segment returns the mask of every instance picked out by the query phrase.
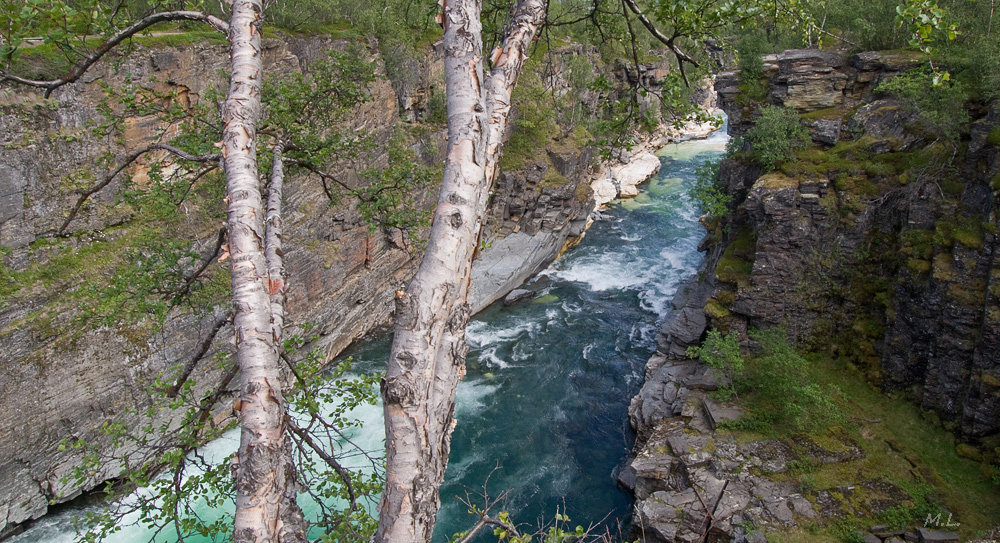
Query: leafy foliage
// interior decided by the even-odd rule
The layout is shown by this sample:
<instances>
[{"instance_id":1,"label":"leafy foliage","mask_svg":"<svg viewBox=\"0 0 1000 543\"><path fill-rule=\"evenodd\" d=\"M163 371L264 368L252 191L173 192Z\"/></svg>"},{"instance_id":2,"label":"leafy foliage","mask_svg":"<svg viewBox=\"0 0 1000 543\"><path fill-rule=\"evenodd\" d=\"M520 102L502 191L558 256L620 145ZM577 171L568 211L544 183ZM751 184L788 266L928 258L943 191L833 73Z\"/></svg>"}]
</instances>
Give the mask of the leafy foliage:
<instances>
[{"instance_id":1,"label":"leafy foliage","mask_svg":"<svg viewBox=\"0 0 1000 543\"><path fill-rule=\"evenodd\" d=\"M787 108L774 106L767 106L760 110L760 116L755 122L754 126L746 132L744 139L750 146L750 156L767 171L773 170L781 163L791 158L796 150L805 148L810 140L808 130L801 124L798 114L793 110Z\"/></svg>"},{"instance_id":2,"label":"leafy foliage","mask_svg":"<svg viewBox=\"0 0 1000 543\"><path fill-rule=\"evenodd\" d=\"M710 367L722 372L729 382L727 392L735 395L735 380L743 376L745 368L745 362L742 354L738 335L735 331L723 336L717 329L711 329L700 346L693 346L688 348L687 355L692 358L699 358Z\"/></svg>"},{"instance_id":3,"label":"leafy foliage","mask_svg":"<svg viewBox=\"0 0 1000 543\"><path fill-rule=\"evenodd\" d=\"M728 207L733 197L724 192L724 187L720 186L719 170L721 161L706 161L696 168L695 184L690 190L689 195L698 202L702 210L713 218L722 218L728 211Z\"/></svg>"},{"instance_id":4,"label":"leafy foliage","mask_svg":"<svg viewBox=\"0 0 1000 543\"><path fill-rule=\"evenodd\" d=\"M398 140L394 140L389 146L389 166L385 168L369 168L360 173L361 177L367 181L368 185L349 191L358 201L357 210L373 232L378 228L397 228L407 231L430 224L430 211L417 206L413 197L415 193L431 185L433 174L432 170L417 164L415 154L412 150L401 145Z\"/></svg>"},{"instance_id":5,"label":"leafy foliage","mask_svg":"<svg viewBox=\"0 0 1000 543\"><path fill-rule=\"evenodd\" d=\"M229 540L232 530L231 501L233 497L230 458L212 458L195 449L204 441L220 437L234 425L232 417L217 425L223 388L234 373L224 353L214 356L219 369L229 372L218 390L206 390L186 375L189 369L179 366L156 379L152 388L154 406L136 414L144 421L136 429L114 419L101 428L107 444L99 449L83 439L65 440L59 447L81 451L85 460L66 479L80 485L100 474L107 465L121 465L124 469L120 482L105 484L104 491L110 503L106 511L88 514L78 527L87 529L81 540L98 542L121 528L126 515L137 515L137 522L155 533L165 530L177 533L180 538L198 536L214 541ZM353 375L350 359L326 370L321 350L300 351L315 338L296 334L285 341L286 356L299 356L299 361L288 365L296 380L287 392L293 424L309 434L309 445L299 443L297 464L299 480L308 486L312 499L326 499L316 504L317 517L312 520L323 541L364 540L373 532L376 523L367 512L380 490L381 462L376 452L361 450L350 441L348 434L362 425L351 413L356 407L376 404L380 375ZM313 447L320 448L329 458L363 458L368 465L354 463L351 471L336 471ZM146 451L140 460L127 452ZM203 516L204 509L213 509L213 516Z\"/></svg>"},{"instance_id":6,"label":"leafy foliage","mask_svg":"<svg viewBox=\"0 0 1000 543\"><path fill-rule=\"evenodd\" d=\"M812 380L808 371L809 362L792 348L788 343L785 329L771 328L764 330L752 330L750 334L752 339L760 344L761 354L755 358L751 379L751 386L758 396L753 405L753 416L787 426L794 430L808 429L812 431L818 431L842 420L844 416L833 399L834 390L825 390Z\"/></svg>"},{"instance_id":7,"label":"leafy foliage","mask_svg":"<svg viewBox=\"0 0 1000 543\"><path fill-rule=\"evenodd\" d=\"M724 336L717 330L710 330L701 346L688 348L688 356L701 358L708 366L722 371L729 381L729 386L734 394L742 389L749 414L736 420L723 423L729 428L757 432L820 431L843 420L844 415L833 398L839 393L835 388L824 388L814 382L809 371L809 362L788 344L785 331L779 327L765 330L751 330L750 337L759 345L760 353L748 358L742 353L737 332L731 332Z\"/></svg>"},{"instance_id":8,"label":"leafy foliage","mask_svg":"<svg viewBox=\"0 0 1000 543\"><path fill-rule=\"evenodd\" d=\"M902 100L908 110L917 114L924 129L942 136L956 143L962 129L969 121L969 115L964 106L966 96L959 81L934 85L934 79L938 75L928 71L908 71L880 84L875 91L894 96Z\"/></svg>"}]
</instances>

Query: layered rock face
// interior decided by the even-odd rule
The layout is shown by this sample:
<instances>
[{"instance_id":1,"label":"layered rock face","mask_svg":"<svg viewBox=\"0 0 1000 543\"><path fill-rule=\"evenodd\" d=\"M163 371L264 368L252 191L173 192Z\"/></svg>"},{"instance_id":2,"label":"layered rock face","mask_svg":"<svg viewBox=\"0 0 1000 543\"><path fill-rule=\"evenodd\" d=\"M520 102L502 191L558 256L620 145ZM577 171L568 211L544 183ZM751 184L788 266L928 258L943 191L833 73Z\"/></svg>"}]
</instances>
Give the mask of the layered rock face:
<instances>
[{"instance_id":1,"label":"layered rock face","mask_svg":"<svg viewBox=\"0 0 1000 543\"><path fill-rule=\"evenodd\" d=\"M171 312L162 328L151 334L142 324L91 328L78 323L74 301L75 267L41 285L6 301L0 309L0 342L3 346L0 421L0 534L45 512L50 500L65 500L79 493L77 485L62 480L81 460L81 451L59 449L63 440L100 444L104 437L99 430L104 422L117 419L136 430L143 419L136 413L155 404L147 388L156 376L191 362L227 316L227 304ZM121 89L128 77L196 104L212 88L225 88L226 45L205 43L181 48L138 49L120 60L96 65L83 80L59 90L50 101L23 89L3 89L4 112L0 136L7 148L0 160L0 182L5 202L0 224L0 241L6 248L5 265L17 271L89 250L91 241L127 240L135 210L114 202L123 187L121 179L96 194L70 226L68 249L44 236L59 227L78 197L65 181L70 172L87 172L88 185L104 174L94 163L108 149L122 156L147 144L160 127L153 117L125 117L123 140L94 140L87 127L103 120L96 107L102 98L101 83ZM322 334L317 346L331 356L388 318L393 308L392 293L411 275L419 255L396 242L391 232L371 234L350 203L331 208L319 181L298 175L286 181L285 260L291 278L286 311L296 323L313 323ZM269 75L297 71L332 48L344 49L346 42L320 40L264 40L265 69ZM360 107L351 126L383 146L398 119L395 95L387 82L379 81L372 88L372 99ZM221 220L184 205L176 229L193 240L192 250L209 259ZM214 389L224 374L210 361L213 354L231 350L232 330L223 326L191 376L200 391ZM117 474L118 465L107 465L90 485ZM73 266L90 266L84 257Z\"/></svg>"},{"instance_id":2,"label":"layered rock face","mask_svg":"<svg viewBox=\"0 0 1000 543\"><path fill-rule=\"evenodd\" d=\"M716 278L724 280L712 300L731 314L717 314L721 324L743 329L748 326L784 326L792 338L818 349L830 345L834 352L854 357L871 378L889 389L908 388L923 408L933 410L967 438L981 438L1000 433L1000 359L996 357L1000 329L1000 268L994 255L999 251L996 178L1000 168L1000 150L986 139L1000 122L996 109L975 110L965 153L941 153L934 135L904 103L875 95L877 84L914 65L913 57L864 52L844 60L835 53L807 50L764 57L769 76L768 102L792 108L803 116L815 142L827 147L843 142L809 164L788 163L781 171L761 175L755 168L733 163L723 165L722 174L738 204L733 238L715 271ZM738 74L723 74L717 81L721 106L729 113L732 133L741 135L749 126L756 106L738 98ZM921 161L922 168L906 167L908 160ZM849 160L846 166L829 165L832 160Z\"/></svg>"}]
</instances>

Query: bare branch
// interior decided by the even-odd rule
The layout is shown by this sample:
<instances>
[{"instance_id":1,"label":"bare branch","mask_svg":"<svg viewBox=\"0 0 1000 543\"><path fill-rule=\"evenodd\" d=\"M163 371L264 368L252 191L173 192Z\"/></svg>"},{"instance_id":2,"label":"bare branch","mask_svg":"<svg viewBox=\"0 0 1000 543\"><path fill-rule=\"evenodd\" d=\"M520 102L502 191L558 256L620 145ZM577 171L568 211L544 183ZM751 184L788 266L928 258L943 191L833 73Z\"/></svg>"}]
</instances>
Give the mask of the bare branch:
<instances>
[{"instance_id":1,"label":"bare branch","mask_svg":"<svg viewBox=\"0 0 1000 543\"><path fill-rule=\"evenodd\" d=\"M152 14L137 21L128 27L115 33L97 47L93 53L77 64L68 72L58 79L46 81L41 81L26 79L0 70L0 81L11 80L21 84L45 89L44 97L48 98L54 90L66 84L76 81L94 64L113 48L121 43L153 25L163 22L185 20L205 22L224 34L228 35L229 29L228 23L210 14L198 11L169 11Z\"/></svg>"},{"instance_id":2,"label":"bare branch","mask_svg":"<svg viewBox=\"0 0 1000 543\"><path fill-rule=\"evenodd\" d=\"M217 259L221 251L225 239L226 229L221 227L220 229L213 254L203 262L202 266L187 278L183 287L177 292L177 296L180 297L185 296L193 285L195 280L202 275L209 265Z\"/></svg>"},{"instance_id":3,"label":"bare branch","mask_svg":"<svg viewBox=\"0 0 1000 543\"><path fill-rule=\"evenodd\" d=\"M675 43L676 38L679 37L676 33L672 38L668 38L652 24L648 17L639 9L634 0L623 0L623 3L633 12L652 35L670 49L678 60L678 66L684 79L686 85L691 86L684 69L684 62L690 63L697 68L700 64L678 47Z\"/></svg>"},{"instance_id":4,"label":"bare branch","mask_svg":"<svg viewBox=\"0 0 1000 543\"><path fill-rule=\"evenodd\" d=\"M185 365L181 373L177 378L175 382L165 393L168 398L175 398L193 371L199 361L206 355L214 341L218 333L230 320L232 316L232 311L229 311L220 319L216 322L211 331L202 343L197 353Z\"/></svg>"},{"instance_id":5,"label":"bare branch","mask_svg":"<svg viewBox=\"0 0 1000 543\"><path fill-rule=\"evenodd\" d=\"M306 444L324 460L338 475L344 483L347 490L350 503L350 512L357 510L356 494L351 479L349 471L345 468L331 455L324 450L320 445L315 442L310 434L296 424L291 418L286 416L286 423L293 434L299 438L300 442Z\"/></svg>"},{"instance_id":6,"label":"bare branch","mask_svg":"<svg viewBox=\"0 0 1000 543\"><path fill-rule=\"evenodd\" d=\"M316 167L312 163L288 157L284 157L284 162L301 167L320 177L324 191L332 203L335 200L326 182L328 180L332 181L350 193L354 193L356 189L352 188L337 177Z\"/></svg>"}]
</instances>

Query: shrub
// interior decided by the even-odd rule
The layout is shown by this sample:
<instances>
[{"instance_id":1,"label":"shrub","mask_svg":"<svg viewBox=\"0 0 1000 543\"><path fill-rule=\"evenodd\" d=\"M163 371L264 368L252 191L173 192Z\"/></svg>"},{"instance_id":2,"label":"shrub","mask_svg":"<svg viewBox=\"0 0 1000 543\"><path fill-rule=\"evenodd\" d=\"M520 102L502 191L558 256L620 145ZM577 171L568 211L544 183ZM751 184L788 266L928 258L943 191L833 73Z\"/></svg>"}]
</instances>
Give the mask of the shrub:
<instances>
[{"instance_id":1,"label":"shrub","mask_svg":"<svg viewBox=\"0 0 1000 543\"><path fill-rule=\"evenodd\" d=\"M956 82L946 82L936 87L933 83L933 74L926 70L915 70L898 75L876 87L876 92L892 95L902 101L907 110L916 114L923 128L930 132L944 137L952 141L957 141L962 127L969 122L969 116L964 107L967 96L960 84Z\"/></svg>"},{"instance_id":2,"label":"shrub","mask_svg":"<svg viewBox=\"0 0 1000 543\"><path fill-rule=\"evenodd\" d=\"M750 145L750 156L767 171L773 170L781 163L792 157L794 151L805 148L810 140L809 132L800 122L798 114L793 110L787 108L774 106L767 106L761 110L761 115L757 120L752 128L748 130L744 138Z\"/></svg>"},{"instance_id":3,"label":"shrub","mask_svg":"<svg viewBox=\"0 0 1000 543\"><path fill-rule=\"evenodd\" d=\"M807 371L809 363L788 344L785 329L773 328L765 330L752 330L749 335L760 344L761 355L755 359L753 382L758 394L755 405L758 416L771 416L777 422L789 426L795 431L804 430L818 431L838 422L843 418L843 414L832 399L831 393L812 381Z\"/></svg>"},{"instance_id":4,"label":"shrub","mask_svg":"<svg viewBox=\"0 0 1000 543\"><path fill-rule=\"evenodd\" d=\"M753 32L741 37L736 47L737 63L740 73L741 86L740 86L741 94L750 100L762 101L767 97L768 86L765 80L765 72L762 57L767 49L767 43L765 38L762 34Z\"/></svg>"},{"instance_id":5,"label":"shrub","mask_svg":"<svg viewBox=\"0 0 1000 543\"><path fill-rule=\"evenodd\" d=\"M719 179L720 161L706 161L696 168L696 179L695 184L689 191L689 195L700 204L701 208L710 216L718 219L727 213L732 197L723 192Z\"/></svg>"},{"instance_id":6,"label":"shrub","mask_svg":"<svg viewBox=\"0 0 1000 543\"><path fill-rule=\"evenodd\" d=\"M723 337L718 330L713 329L709 331L701 346L692 346L687 349L688 356L693 358L699 357L710 367L722 372L729 382L728 387L724 392L731 392L736 395L735 380L744 373L744 359L741 352L739 340L736 332L731 332Z\"/></svg>"}]
</instances>

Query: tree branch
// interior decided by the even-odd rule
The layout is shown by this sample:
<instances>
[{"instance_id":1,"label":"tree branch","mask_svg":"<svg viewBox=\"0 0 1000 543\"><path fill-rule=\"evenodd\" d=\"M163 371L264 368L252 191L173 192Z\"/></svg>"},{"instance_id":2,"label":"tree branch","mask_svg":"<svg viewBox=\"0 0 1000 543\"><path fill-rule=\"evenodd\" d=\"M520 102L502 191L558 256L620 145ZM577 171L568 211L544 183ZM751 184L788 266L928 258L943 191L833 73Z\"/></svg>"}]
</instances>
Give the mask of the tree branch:
<instances>
[{"instance_id":1,"label":"tree branch","mask_svg":"<svg viewBox=\"0 0 1000 543\"><path fill-rule=\"evenodd\" d=\"M326 184L326 180L330 180L337 184L350 193L354 193L356 189L352 188L335 176L320 169L308 162L288 157L285 157L283 161L301 167L319 176L323 184L324 191L330 200L334 200L333 196Z\"/></svg>"},{"instance_id":2,"label":"tree branch","mask_svg":"<svg viewBox=\"0 0 1000 543\"><path fill-rule=\"evenodd\" d=\"M178 297L182 297L188 294L195 280L206 270L208 266L218 258L225 239L226 230L224 227L220 229L217 239L215 248L212 255L206 259L200 268L194 272L185 281L184 285L177 294Z\"/></svg>"},{"instance_id":3,"label":"tree branch","mask_svg":"<svg viewBox=\"0 0 1000 543\"><path fill-rule=\"evenodd\" d=\"M185 366L173 385L165 391L166 396L172 399L176 397L184 384L190 376L199 361L206 355L214 341L219 331L229 322L233 311L229 311L220 319L216 322L211 331L202 343L198 351L195 355Z\"/></svg>"},{"instance_id":4,"label":"tree branch","mask_svg":"<svg viewBox=\"0 0 1000 543\"><path fill-rule=\"evenodd\" d=\"M293 434L298 437L301 443L305 443L311 449L315 452L335 471L344 483L347 490L350 503L350 511L352 512L357 510L356 494L351 479L349 471L345 468L331 455L312 439L308 432L298 426L291 418L286 416L286 423Z\"/></svg>"},{"instance_id":5,"label":"tree branch","mask_svg":"<svg viewBox=\"0 0 1000 543\"><path fill-rule=\"evenodd\" d=\"M23 78L0 70L0 82L8 79L21 84L45 89L44 97L48 99L54 90L66 84L76 81L94 64L117 45L153 25L163 22L185 20L205 22L224 34L228 35L229 29L228 23L210 14L198 11L170 11L152 14L137 21L128 27L115 33L97 47L92 55L85 58L68 72L58 79L46 81L40 81Z\"/></svg>"},{"instance_id":6,"label":"tree branch","mask_svg":"<svg viewBox=\"0 0 1000 543\"><path fill-rule=\"evenodd\" d=\"M678 36L676 35L670 38L668 38L656 28L644 13L639 9L634 0L623 0L623 3L633 12L652 35L658 40L669 48L674 54L678 61L678 66L684 79L686 85L690 87L690 83L684 70L683 62L687 62L698 68L700 64L680 49L674 42Z\"/></svg>"},{"instance_id":7,"label":"tree branch","mask_svg":"<svg viewBox=\"0 0 1000 543\"><path fill-rule=\"evenodd\" d=\"M152 144L129 155L124 162L113 171L105 176L102 180L82 193L75 206L56 233L58 237L66 237L65 230L89 197L106 187L119 174L146 153L159 150L166 151L184 160L199 162L207 162L217 160L222 156L218 154L204 155L193 155L177 148L166 144Z\"/></svg>"}]
</instances>

